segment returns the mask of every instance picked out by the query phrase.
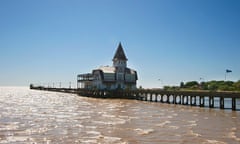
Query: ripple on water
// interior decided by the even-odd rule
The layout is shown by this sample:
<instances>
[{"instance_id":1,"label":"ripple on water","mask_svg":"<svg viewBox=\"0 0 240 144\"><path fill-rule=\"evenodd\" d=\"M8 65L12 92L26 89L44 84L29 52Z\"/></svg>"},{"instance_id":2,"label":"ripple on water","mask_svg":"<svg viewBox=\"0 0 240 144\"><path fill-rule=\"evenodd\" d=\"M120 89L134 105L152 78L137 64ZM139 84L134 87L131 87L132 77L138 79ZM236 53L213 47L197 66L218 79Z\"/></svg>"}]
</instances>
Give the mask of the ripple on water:
<instances>
[{"instance_id":1,"label":"ripple on water","mask_svg":"<svg viewBox=\"0 0 240 144\"><path fill-rule=\"evenodd\" d=\"M4 123L0 124L0 131L13 130L17 130L19 127L19 122L15 122L11 123Z\"/></svg>"},{"instance_id":2,"label":"ripple on water","mask_svg":"<svg viewBox=\"0 0 240 144\"><path fill-rule=\"evenodd\" d=\"M113 137L109 136L99 135L97 139L99 141L105 143L119 143L121 140L121 138L117 137Z\"/></svg>"},{"instance_id":3,"label":"ripple on water","mask_svg":"<svg viewBox=\"0 0 240 144\"><path fill-rule=\"evenodd\" d=\"M172 123L169 121L165 121L161 123L156 125L157 126L162 127L166 125Z\"/></svg>"},{"instance_id":4,"label":"ripple on water","mask_svg":"<svg viewBox=\"0 0 240 144\"><path fill-rule=\"evenodd\" d=\"M207 141L202 143L205 144L225 144L227 143L215 140L205 140Z\"/></svg>"},{"instance_id":5,"label":"ripple on water","mask_svg":"<svg viewBox=\"0 0 240 144\"><path fill-rule=\"evenodd\" d=\"M110 119L99 121L91 121L94 123L104 125L113 125L122 124L126 123L126 120L118 118L113 118L115 119L111 118L112 119L108 118Z\"/></svg>"},{"instance_id":6,"label":"ripple on water","mask_svg":"<svg viewBox=\"0 0 240 144\"><path fill-rule=\"evenodd\" d=\"M112 144L112 143L117 144L122 144L124 143L121 138L117 137L107 136L105 136L99 133L98 134L97 136L91 136L83 137L80 139L79 139L76 141L74 142L83 143L87 143L85 144L94 143L94 144L97 143Z\"/></svg>"},{"instance_id":7,"label":"ripple on water","mask_svg":"<svg viewBox=\"0 0 240 144\"><path fill-rule=\"evenodd\" d=\"M154 129L142 129L138 128L133 130L137 132L137 134L142 135L146 135L154 132Z\"/></svg>"},{"instance_id":8,"label":"ripple on water","mask_svg":"<svg viewBox=\"0 0 240 144\"><path fill-rule=\"evenodd\" d=\"M169 126L169 128L174 129L176 129L174 130L181 128L178 126Z\"/></svg>"},{"instance_id":9,"label":"ripple on water","mask_svg":"<svg viewBox=\"0 0 240 144\"><path fill-rule=\"evenodd\" d=\"M188 133L188 134L196 137L200 137L202 135L200 134L193 132L193 130L190 130Z\"/></svg>"},{"instance_id":10,"label":"ripple on water","mask_svg":"<svg viewBox=\"0 0 240 144\"><path fill-rule=\"evenodd\" d=\"M192 127L197 126L197 125L196 121L188 121L186 122L191 123L187 126Z\"/></svg>"},{"instance_id":11,"label":"ripple on water","mask_svg":"<svg viewBox=\"0 0 240 144\"><path fill-rule=\"evenodd\" d=\"M108 118L115 118L117 116L108 114L104 114L101 116Z\"/></svg>"},{"instance_id":12,"label":"ripple on water","mask_svg":"<svg viewBox=\"0 0 240 144\"><path fill-rule=\"evenodd\" d=\"M237 129L238 128L234 127L230 129L232 130L228 133L228 137L234 139L236 141L240 142L240 137L239 139L236 135L236 131Z\"/></svg>"},{"instance_id":13,"label":"ripple on water","mask_svg":"<svg viewBox=\"0 0 240 144\"><path fill-rule=\"evenodd\" d=\"M0 139L1 140L0 143L14 143L19 142L17 143L22 142L33 141L33 139L29 137L25 136L10 136L6 137L6 138L2 140Z\"/></svg>"},{"instance_id":14,"label":"ripple on water","mask_svg":"<svg viewBox=\"0 0 240 144\"><path fill-rule=\"evenodd\" d=\"M98 135L102 134L101 133L97 131L86 131L87 134Z\"/></svg>"}]
</instances>

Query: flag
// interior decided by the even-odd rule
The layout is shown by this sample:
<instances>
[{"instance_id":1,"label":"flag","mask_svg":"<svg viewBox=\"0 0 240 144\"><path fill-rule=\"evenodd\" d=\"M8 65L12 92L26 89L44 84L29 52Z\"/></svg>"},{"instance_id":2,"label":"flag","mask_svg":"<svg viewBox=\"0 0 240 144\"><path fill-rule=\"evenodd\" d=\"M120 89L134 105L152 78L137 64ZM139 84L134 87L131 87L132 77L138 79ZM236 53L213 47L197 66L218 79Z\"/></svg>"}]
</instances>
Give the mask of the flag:
<instances>
[{"instance_id":1,"label":"flag","mask_svg":"<svg viewBox=\"0 0 240 144\"><path fill-rule=\"evenodd\" d=\"M228 73L232 72L232 70L226 69L226 73Z\"/></svg>"}]
</instances>

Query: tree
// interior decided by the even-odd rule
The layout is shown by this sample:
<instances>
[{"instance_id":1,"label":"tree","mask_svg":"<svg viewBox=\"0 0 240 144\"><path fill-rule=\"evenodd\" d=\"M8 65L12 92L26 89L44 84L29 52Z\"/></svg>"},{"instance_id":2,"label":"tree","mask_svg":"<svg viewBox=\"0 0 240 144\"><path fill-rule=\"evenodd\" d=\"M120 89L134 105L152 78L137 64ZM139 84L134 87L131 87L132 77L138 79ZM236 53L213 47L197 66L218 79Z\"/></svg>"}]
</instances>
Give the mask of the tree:
<instances>
[{"instance_id":1,"label":"tree","mask_svg":"<svg viewBox=\"0 0 240 144\"><path fill-rule=\"evenodd\" d=\"M208 87L207 82L201 82L200 85L200 89L203 90L208 90Z\"/></svg>"},{"instance_id":2,"label":"tree","mask_svg":"<svg viewBox=\"0 0 240 144\"><path fill-rule=\"evenodd\" d=\"M170 90L170 86L164 86L163 89L166 90Z\"/></svg>"},{"instance_id":3,"label":"tree","mask_svg":"<svg viewBox=\"0 0 240 144\"><path fill-rule=\"evenodd\" d=\"M181 82L180 84L180 88L184 88L184 82Z\"/></svg>"},{"instance_id":4,"label":"tree","mask_svg":"<svg viewBox=\"0 0 240 144\"><path fill-rule=\"evenodd\" d=\"M196 81L189 81L191 82L186 82L185 87L186 88L195 89L199 87L199 83Z\"/></svg>"},{"instance_id":5,"label":"tree","mask_svg":"<svg viewBox=\"0 0 240 144\"><path fill-rule=\"evenodd\" d=\"M240 91L240 80L236 82L233 84L233 87L236 89L234 90Z\"/></svg>"}]
</instances>

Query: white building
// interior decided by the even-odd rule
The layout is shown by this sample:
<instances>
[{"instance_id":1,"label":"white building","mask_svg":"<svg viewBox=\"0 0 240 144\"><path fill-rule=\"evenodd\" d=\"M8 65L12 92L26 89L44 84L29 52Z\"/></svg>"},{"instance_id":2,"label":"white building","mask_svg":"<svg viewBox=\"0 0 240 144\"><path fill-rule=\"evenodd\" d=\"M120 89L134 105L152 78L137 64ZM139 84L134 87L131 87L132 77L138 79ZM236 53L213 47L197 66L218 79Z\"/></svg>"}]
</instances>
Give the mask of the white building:
<instances>
[{"instance_id":1,"label":"white building","mask_svg":"<svg viewBox=\"0 0 240 144\"><path fill-rule=\"evenodd\" d=\"M132 89L130 90L136 89L136 82L138 78L137 76L137 72L134 70L127 67L127 59L123 49L121 43L119 43L117 50L113 58L113 66L102 66L97 69L93 69L92 73L82 74L78 75L78 83L77 87L79 88L96 89L106 89L110 90L119 89Z\"/></svg>"}]
</instances>

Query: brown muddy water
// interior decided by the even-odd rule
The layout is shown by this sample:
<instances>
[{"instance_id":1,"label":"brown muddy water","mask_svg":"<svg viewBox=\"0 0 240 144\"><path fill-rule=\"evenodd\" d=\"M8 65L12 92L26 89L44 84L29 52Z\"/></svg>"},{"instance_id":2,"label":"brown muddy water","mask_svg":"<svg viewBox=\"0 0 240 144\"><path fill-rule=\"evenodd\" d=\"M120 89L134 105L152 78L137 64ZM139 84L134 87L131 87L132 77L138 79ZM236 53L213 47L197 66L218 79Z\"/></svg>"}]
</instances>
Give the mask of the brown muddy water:
<instances>
[{"instance_id":1,"label":"brown muddy water","mask_svg":"<svg viewBox=\"0 0 240 144\"><path fill-rule=\"evenodd\" d=\"M0 143L82 143L93 144L97 143L110 144L114 143L125 144L187 144L197 143L202 144L221 144L230 143L235 144L240 143L240 111L236 111L204 108L176 105L148 102L134 100L102 99L98 99L82 97L72 94L30 90L26 87L0 87Z\"/></svg>"}]
</instances>

